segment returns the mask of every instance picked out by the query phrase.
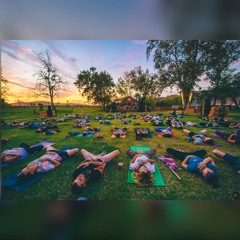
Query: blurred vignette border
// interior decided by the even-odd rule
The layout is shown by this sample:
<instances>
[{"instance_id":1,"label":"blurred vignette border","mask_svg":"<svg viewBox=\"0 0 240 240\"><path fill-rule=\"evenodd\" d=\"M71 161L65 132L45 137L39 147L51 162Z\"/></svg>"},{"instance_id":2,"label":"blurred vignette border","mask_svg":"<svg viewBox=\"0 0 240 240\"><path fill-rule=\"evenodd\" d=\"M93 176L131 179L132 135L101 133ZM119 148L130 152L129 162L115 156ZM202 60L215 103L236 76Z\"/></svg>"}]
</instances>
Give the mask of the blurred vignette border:
<instances>
[{"instance_id":1,"label":"blurred vignette border","mask_svg":"<svg viewBox=\"0 0 240 240\"><path fill-rule=\"evenodd\" d=\"M38 1L24 0L2 0L0 11L0 39L56 39L62 40L93 39L152 39L170 40L189 39L238 39L240 36L240 30L239 26L240 18L239 9L240 2L235 0L204 0L200 1L182 0L124 0L120 1L104 0L99 1L95 0L83 1L85 0L53 0L49 1L45 0Z\"/></svg>"},{"instance_id":2,"label":"blurred vignette border","mask_svg":"<svg viewBox=\"0 0 240 240\"><path fill-rule=\"evenodd\" d=\"M197 239L209 237L235 239L238 235L238 224L240 208L239 201L226 202L206 201L70 201L40 202L26 201L22 202L2 201L0 206L1 216L1 236L16 237L21 236L28 238L75 239L81 237L112 237L117 236L119 239L129 237L144 239L164 237L193 237Z\"/></svg>"},{"instance_id":3,"label":"blurred vignette border","mask_svg":"<svg viewBox=\"0 0 240 240\"><path fill-rule=\"evenodd\" d=\"M106 0L97 5L93 15L88 13L95 5L97 1L69 1L57 0L50 1L2 0L0 11L0 39L119 39L228 39L240 39L240 28L239 1L219 0L208 1L204 0L198 1L183 0L179 1L156 0L122 1L117 6ZM88 236L93 237L117 236L121 238L126 236L142 238L163 236L182 237L186 236L197 238L215 237L224 238L236 238L238 233L239 212L240 208L239 201L222 202L218 201L104 201L35 202L31 201L24 202L2 201L0 206L1 216L1 235L11 237L23 236L27 238L33 237L38 238L44 237L51 238L71 238ZM217 232L213 227L218 225Z\"/></svg>"}]
</instances>

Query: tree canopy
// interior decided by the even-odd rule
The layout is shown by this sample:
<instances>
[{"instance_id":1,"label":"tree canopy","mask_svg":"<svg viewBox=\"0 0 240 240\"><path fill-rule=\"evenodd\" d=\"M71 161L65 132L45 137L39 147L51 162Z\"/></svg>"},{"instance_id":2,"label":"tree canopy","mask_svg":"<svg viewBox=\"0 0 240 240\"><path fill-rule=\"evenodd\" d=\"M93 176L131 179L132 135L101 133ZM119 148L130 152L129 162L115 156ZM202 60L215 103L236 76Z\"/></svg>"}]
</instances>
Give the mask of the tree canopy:
<instances>
[{"instance_id":1,"label":"tree canopy","mask_svg":"<svg viewBox=\"0 0 240 240\"><path fill-rule=\"evenodd\" d=\"M197 40L187 41L188 40L168 41L161 41L153 40L147 42L147 58L148 60L152 52L154 56L153 60L154 62L154 68L159 71L161 75L165 74L165 77L161 79L165 82L165 85L171 87L176 86L179 88L182 100L183 107L188 107L192 96L192 92L195 86L198 86L198 82L200 81L199 75L200 76L204 73L203 61L201 51L202 46L201 41Z\"/></svg>"},{"instance_id":2,"label":"tree canopy","mask_svg":"<svg viewBox=\"0 0 240 240\"><path fill-rule=\"evenodd\" d=\"M80 72L77 76L77 80L74 83L78 89L82 96L83 96L87 97L88 101L94 101L94 103L100 103L104 111L106 109L106 105L110 102L115 93L115 84L113 80L113 79L109 73L105 71L97 72L95 67L92 67L88 70L84 70Z\"/></svg>"}]
</instances>

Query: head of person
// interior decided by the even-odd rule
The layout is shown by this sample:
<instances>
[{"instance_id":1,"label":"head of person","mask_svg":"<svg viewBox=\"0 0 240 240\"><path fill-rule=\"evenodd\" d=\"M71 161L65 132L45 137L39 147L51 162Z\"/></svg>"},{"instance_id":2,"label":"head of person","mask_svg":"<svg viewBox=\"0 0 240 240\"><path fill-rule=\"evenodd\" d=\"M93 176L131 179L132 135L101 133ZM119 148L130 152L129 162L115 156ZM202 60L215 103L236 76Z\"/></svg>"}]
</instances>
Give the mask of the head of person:
<instances>
[{"instance_id":1,"label":"head of person","mask_svg":"<svg viewBox=\"0 0 240 240\"><path fill-rule=\"evenodd\" d=\"M80 194L86 186L87 180L84 174L83 173L79 175L77 175L79 176L75 178L72 184L72 185L71 189L73 194Z\"/></svg>"},{"instance_id":2,"label":"head of person","mask_svg":"<svg viewBox=\"0 0 240 240\"><path fill-rule=\"evenodd\" d=\"M205 143L209 145L214 145L214 143L212 139L211 138L203 137L202 139L204 143Z\"/></svg>"},{"instance_id":3,"label":"head of person","mask_svg":"<svg viewBox=\"0 0 240 240\"><path fill-rule=\"evenodd\" d=\"M143 170L142 171L137 171L139 172L134 173L134 176L136 180L137 185L142 186L149 186L153 184L154 182L153 176L151 172L147 170L148 171ZM142 168L138 169L140 170Z\"/></svg>"},{"instance_id":4,"label":"head of person","mask_svg":"<svg viewBox=\"0 0 240 240\"><path fill-rule=\"evenodd\" d=\"M32 165L28 165L23 169L22 170L18 175L17 175L19 179L23 181L26 180L27 180L33 177L37 170L38 165L36 164L30 164Z\"/></svg>"},{"instance_id":5,"label":"head of person","mask_svg":"<svg viewBox=\"0 0 240 240\"><path fill-rule=\"evenodd\" d=\"M204 178L206 182L207 183L213 187L214 188L218 188L219 183L218 182L218 177L217 173L210 169L206 167L203 171L202 169L202 173Z\"/></svg>"}]
</instances>

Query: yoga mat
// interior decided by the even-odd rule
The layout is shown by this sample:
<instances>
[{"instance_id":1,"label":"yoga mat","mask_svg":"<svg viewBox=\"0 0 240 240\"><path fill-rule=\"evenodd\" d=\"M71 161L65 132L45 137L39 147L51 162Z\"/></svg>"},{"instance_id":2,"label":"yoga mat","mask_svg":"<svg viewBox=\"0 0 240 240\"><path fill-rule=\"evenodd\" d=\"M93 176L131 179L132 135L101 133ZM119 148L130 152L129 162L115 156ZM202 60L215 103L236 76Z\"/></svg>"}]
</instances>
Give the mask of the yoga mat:
<instances>
[{"instance_id":1,"label":"yoga mat","mask_svg":"<svg viewBox=\"0 0 240 240\"><path fill-rule=\"evenodd\" d=\"M18 170L18 171L14 173L7 178L3 180L1 186L3 187L7 187L15 191L19 192L23 191L31 186L36 182L42 178L51 171L43 173L36 173L31 179L24 181L20 181L18 177L17 176L21 171L22 170ZM61 161L61 165L65 160L67 159L62 159ZM61 149L61 150L65 149L66 150L65 148ZM67 149L71 149L70 147Z\"/></svg>"},{"instance_id":2,"label":"yoga mat","mask_svg":"<svg viewBox=\"0 0 240 240\"><path fill-rule=\"evenodd\" d=\"M18 158L13 161L8 163L4 163L0 165L0 168L8 166L9 164L13 164L13 163L24 159L28 157L29 156L31 155L29 154L26 155L26 156ZM53 145L56 143L48 142L41 142L39 143L38 143L34 145L33 145L30 147L43 146L44 148L48 145Z\"/></svg>"},{"instance_id":3,"label":"yoga mat","mask_svg":"<svg viewBox=\"0 0 240 240\"><path fill-rule=\"evenodd\" d=\"M80 134L76 136L81 137L88 137L89 138L93 136L93 134L88 134L85 136L82 135L84 134Z\"/></svg>"},{"instance_id":4,"label":"yoga mat","mask_svg":"<svg viewBox=\"0 0 240 240\"><path fill-rule=\"evenodd\" d=\"M155 173L153 173L154 181L153 187L154 186L166 186L166 185L158 167L157 163L156 161L155 169ZM136 152L140 150L143 152L146 152L150 150L151 148L148 146L130 146L130 150L132 150ZM128 170L128 177L127 182L130 183L135 183L135 180L133 176L133 172L129 169ZM155 161L157 160L155 159L154 159Z\"/></svg>"},{"instance_id":5,"label":"yoga mat","mask_svg":"<svg viewBox=\"0 0 240 240\"><path fill-rule=\"evenodd\" d=\"M215 133L211 134L211 136L213 136L217 138L221 138L221 136L220 136Z\"/></svg>"}]
</instances>

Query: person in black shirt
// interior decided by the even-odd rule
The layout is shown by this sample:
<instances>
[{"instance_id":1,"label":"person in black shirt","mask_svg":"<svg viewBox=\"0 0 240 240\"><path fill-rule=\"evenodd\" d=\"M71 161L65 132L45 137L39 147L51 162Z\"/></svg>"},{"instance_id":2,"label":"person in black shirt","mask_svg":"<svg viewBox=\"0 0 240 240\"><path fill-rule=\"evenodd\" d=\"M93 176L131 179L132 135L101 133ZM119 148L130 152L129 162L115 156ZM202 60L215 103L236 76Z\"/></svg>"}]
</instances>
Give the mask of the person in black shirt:
<instances>
[{"instance_id":1,"label":"person in black shirt","mask_svg":"<svg viewBox=\"0 0 240 240\"><path fill-rule=\"evenodd\" d=\"M81 153L83 156L85 160L77 167L73 173L73 177L72 192L73 194L77 194L81 193L84 187L86 187L87 183L97 181L101 176L105 168L106 164L116 157L120 154L120 150L115 150L108 154L102 155L103 154L97 155L93 154L84 149L81 149Z\"/></svg>"}]
</instances>

